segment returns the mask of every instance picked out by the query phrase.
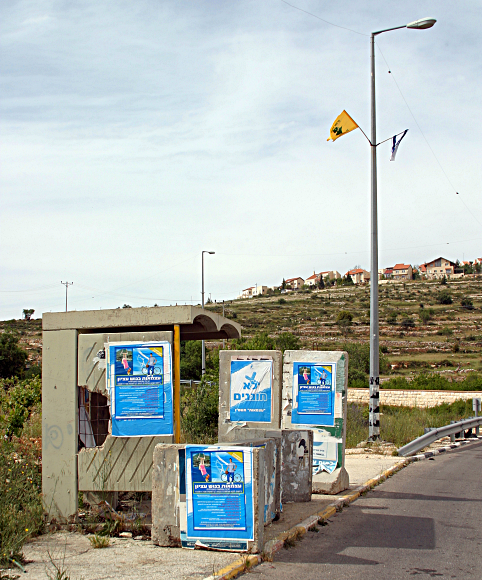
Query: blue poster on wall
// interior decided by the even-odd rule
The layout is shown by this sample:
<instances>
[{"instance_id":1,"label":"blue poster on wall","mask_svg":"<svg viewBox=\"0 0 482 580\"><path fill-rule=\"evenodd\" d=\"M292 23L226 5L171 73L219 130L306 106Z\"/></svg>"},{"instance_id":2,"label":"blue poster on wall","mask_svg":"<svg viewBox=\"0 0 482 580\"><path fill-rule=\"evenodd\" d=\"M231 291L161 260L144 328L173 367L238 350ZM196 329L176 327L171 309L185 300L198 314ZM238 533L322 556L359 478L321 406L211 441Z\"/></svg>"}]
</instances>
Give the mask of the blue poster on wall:
<instances>
[{"instance_id":1,"label":"blue poster on wall","mask_svg":"<svg viewBox=\"0 0 482 580\"><path fill-rule=\"evenodd\" d=\"M241 447L201 446L187 445L186 450L186 496L187 528L185 538L188 542L182 542L187 547L194 547L194 542L199 540L204 545L224 546L223 549L246 550L248 540L254 540L253 470L252 465L253 449Z\"/></svg>"},{"instance_id":2,"label":"blue poster on wall","mask_svg":"<svg viewBox=\"0 0 482 580\"><path fill-rule=\"evenodd\" d=\"M292 423L311 425L334 426L336 375L336 363L312 363L294 362L293 367L293 386Z\"/></svg>"},{"instance_id":3,"label":"blue poster on wall","mask_svg":"<svg viewBox=\"0 0 482 580\"><path fill-rule=\"evenodd\" d=\"M230 387L230 420L248 422L271 422L272 412L272 372L273 364L272 360L231 360Z\"/></svg>"},{"instance_id":4,"label":"blue poster on wall","mask_svg":"<svg viewBox=\"0 0 482 580\"><path fill-rule=\"evenodd\" d=\"M173 434L173 401L171 371L171 346L169 342L135 343L108 343L107 382L110 395L112 430L112 436L140 436L169 435Z\"/></svg>"}]
</instances>

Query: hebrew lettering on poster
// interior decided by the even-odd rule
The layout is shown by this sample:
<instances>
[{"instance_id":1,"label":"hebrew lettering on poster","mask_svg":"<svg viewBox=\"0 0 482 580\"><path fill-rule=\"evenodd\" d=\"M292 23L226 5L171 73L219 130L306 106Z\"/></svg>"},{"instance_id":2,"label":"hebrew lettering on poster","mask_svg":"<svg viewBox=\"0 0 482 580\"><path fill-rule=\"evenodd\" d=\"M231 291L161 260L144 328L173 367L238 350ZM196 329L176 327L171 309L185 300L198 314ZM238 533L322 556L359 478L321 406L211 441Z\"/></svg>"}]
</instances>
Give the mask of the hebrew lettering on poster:
<instances>
[{"instance_id":1,"label":"hebrew lettering on poster","mask_svg":"<svg viewBox=\"0 0 482 580\"><path fill-rule=\"evenodd\" d=\"M107 350L107 385L110 398L112 429L112 436L138 436L171 435L173 431L173 401L171 367L171 346L168 341L141 343L136 342L116 343L109 343Z\"/></svg>"},{"instance_id":2,"label":"hebrew lettering on poster","mask_svg":"<svg viewBox=\"0 0 482 580\"><path fill-rule=\"evenodd\" d=\"M334 426L335 411L336 363L315 363L293 362L293 384L292 423L311 425Z\"/></svg>"},{"instance_id":3,"label":"hebrew lettering on poster","mask_svg":"<svg viewBox=\"0 0 482 580\"><path fill-rule=\"evenodd\" d=\"M186 448L186 494L187 528L185 532L181 531L181 537L184 547L194 547L196 542L209 546L215 546L219 549L246 550L248 540L254 540L253 463L253 449L241 447L197 446L189 444Z\"/></svg>"},{"instance_id":4,"label":"hebrew lettering on poster","mask_svg":"<svg viewBox=\"0 0 482 580\"><path fill-rule=\"evenodd\" d=\"M263 422L270 423L272 415L272 380L273 364L272 360L231 360L230 387L230 421Z\"/></svg>"}]
</instances>

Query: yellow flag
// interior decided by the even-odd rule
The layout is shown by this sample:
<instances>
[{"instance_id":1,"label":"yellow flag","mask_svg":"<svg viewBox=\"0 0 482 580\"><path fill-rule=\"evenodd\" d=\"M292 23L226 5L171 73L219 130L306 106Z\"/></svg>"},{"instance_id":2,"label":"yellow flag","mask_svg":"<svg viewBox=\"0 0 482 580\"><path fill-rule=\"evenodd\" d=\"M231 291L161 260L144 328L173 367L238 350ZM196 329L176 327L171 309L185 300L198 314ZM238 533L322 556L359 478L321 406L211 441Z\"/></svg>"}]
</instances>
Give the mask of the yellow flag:
<instances>
[{"instance_id":1,"label":"yellow flag","mask_svg":"<svg viewBox=\"0 0 482 580\"><path fill-rule=\"evenodd\" d=\"M345 109L336 119L332 126L330 130L330 137L327 141L331 140L334 141L345 134L352 131L359 127L356 123L348 114Z\"/></svg>"}]
</instances>

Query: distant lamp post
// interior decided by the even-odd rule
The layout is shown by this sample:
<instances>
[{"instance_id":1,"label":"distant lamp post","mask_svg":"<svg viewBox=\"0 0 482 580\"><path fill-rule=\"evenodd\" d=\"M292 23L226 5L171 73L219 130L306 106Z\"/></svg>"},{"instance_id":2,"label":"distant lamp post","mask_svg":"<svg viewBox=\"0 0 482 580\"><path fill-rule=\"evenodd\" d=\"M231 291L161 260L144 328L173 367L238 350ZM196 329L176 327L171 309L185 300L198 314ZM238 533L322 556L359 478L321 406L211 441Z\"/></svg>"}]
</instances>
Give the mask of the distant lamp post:
<instances>
[{"instance_id":1,"label":"distant lamp post","mask_svg":"<svg viewBox=\"0 0 482 580\"><path fill-rule=\"evenodd\" d=\"M379 440L380 433L379 412L379 314L378 291L378 235L377 212L377 172L376 109L375 82L375 36L390 31L405 28L422 30L431 27L436 23L436 19L424 18L405 25L378 31L371 34L370 44L371 50L371 261L370 284L370 378L369 425L369 441Z\"/></svg>"},{"instance_id":2,"label":"distant lamp post","mask_svg":"<svg viewBox=\"0 0 482 580\"><path fill-rule=\"evenodd\" d=\"M205 253L210 254L215 254L215 252L211 251L202 251L202 309L204 309L204 293L205 295L204 288L204 255ZM202 375L204 375L206 371L205 366L206 368L205 351L205 342L206 341L202 340Z\"/></svg>"}]
</instances>

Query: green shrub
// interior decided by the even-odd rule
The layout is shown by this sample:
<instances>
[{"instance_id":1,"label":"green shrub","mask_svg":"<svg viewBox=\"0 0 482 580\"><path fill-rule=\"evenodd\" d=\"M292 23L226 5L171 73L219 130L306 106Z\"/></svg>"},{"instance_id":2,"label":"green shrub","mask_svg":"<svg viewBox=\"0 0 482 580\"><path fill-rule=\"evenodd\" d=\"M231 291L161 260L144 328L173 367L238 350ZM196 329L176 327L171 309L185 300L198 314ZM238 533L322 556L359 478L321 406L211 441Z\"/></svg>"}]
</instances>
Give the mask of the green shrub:
<instances>
[{"instance_id":1,"label":"green shrub","mask_svg":"<svg viewBox=\"0 0 482 580\"><path fill-rule=\"evenodd\" d=\"M41 451L38 439L33 441L22 434L22 438L12 437L5 437L5 433L0 430L0 567L8 566L12 559L22 561L22 546L28 538L34 536L40 532L43 524L43 509L41 499Z\"/></svg>"},{"instance_id":2,"label":"green shrub","mask_svg":"<svg viewBox=\"0 0 482 580\"><path fill-rule=\"evenodd\" d=\"M393 312L390 312L387 316L387 323L391 325L395 325L397 321L397 313Z\"/></svg>"},{"instance_id":3,"label":"green shrub","mask_svg":"<svg viewBox=\"0 0 482 580\"><path fill-rule=\"evenodd\" d=\"M23 428L33 409L40 404L41 398L41 381L38 376L33 379L20 381L16 378L0 380L0 432L9 437L13 435L19 435Z\"/></svg>"},{"instance_id":4,"label":"green shrub","mask_svg":"<svg viewBox=\"0 0 482 580\"><path fill-rule=\"evenodd\" d=\"M218 405L219 401L218 386L217 382L208 383L204 378L200 384L184 390L181 397L181 425L184 436L186 442L193 443L213 443L216 441L218 428Z\"/></svg>"},{"instance_id":5,"label":"green shrub","mask_svg":"<svg viewBox=\"0 0 482 580\"><path fill-rule=\"evenodd\" d=\"M417 390L440 390L463 391L482 391L482 375L475 372L471 373L462 381L451 381L444 376L434 373L429 373L421 372L410 381L402 377L395 377L383 382L380 387L384 389Z\"/></svg>"},{"instance_id":6,"label":"green shrub","mask_svg":"<svg viewBox=\"0 0 482 580\"><path fill-rule=\"evenodd\" d=\"M443 290L438 293L436 300L439 304L446 305L452 304L453 302L450 292L447 290Z\"/></svg>"},{"instance_id":7,"label":"green shrub","mask_svg":"<svg viewBox=\"0 0 482 580\"><path fill-rule=\"evenodd\" d=\"M437 331L437 335L444 336L451 336L453 333L452 329L451 329L448 327L443 327Z\"/></svg>"},{"instance_id":8,"label":"green shrub","mask_svg":"<svg viewBox=\"0 0 482 580\"><path fill-rule=\"evenodd\" d=\"M467 297L464 297L461 301L461 303L462 307L466 309L471 310L474 308L473 305L473 303L471 299Z\"/></svg>"},{"instance_id":9,"label":"green shrub","mask_svg":"<svg viewBox=\"0 0 482 580\"><path fill-rule=\"evenodd\" d=\"M10 332L3 332L0 336L0 378L8 378L16 376L22 377L25 369L25 364L28 358L27 353L18 345L19 339L17 335Z\"/></svg>"},{"instance_id":10,"label":"green shrub","mask_svg":"<svg viewBox=\"0 0 482 580\"><path fill-rule=\"evenodd\" d=\"M340 310L337 316L337 322L346 321L350 323L352 322L353 318L353 314L346 310Z\"/></svg>"},{"instance_id":11,"label":"green shrub","mask_svg":"<svg viewBox=\"0 0 482 580\"><path fill-rule=\"evenodd\" d=\"M278 300L278 304L286 304L287 301L285 301L287 300L283 298L279 298Z\"/></svg>"}]
</instances>

